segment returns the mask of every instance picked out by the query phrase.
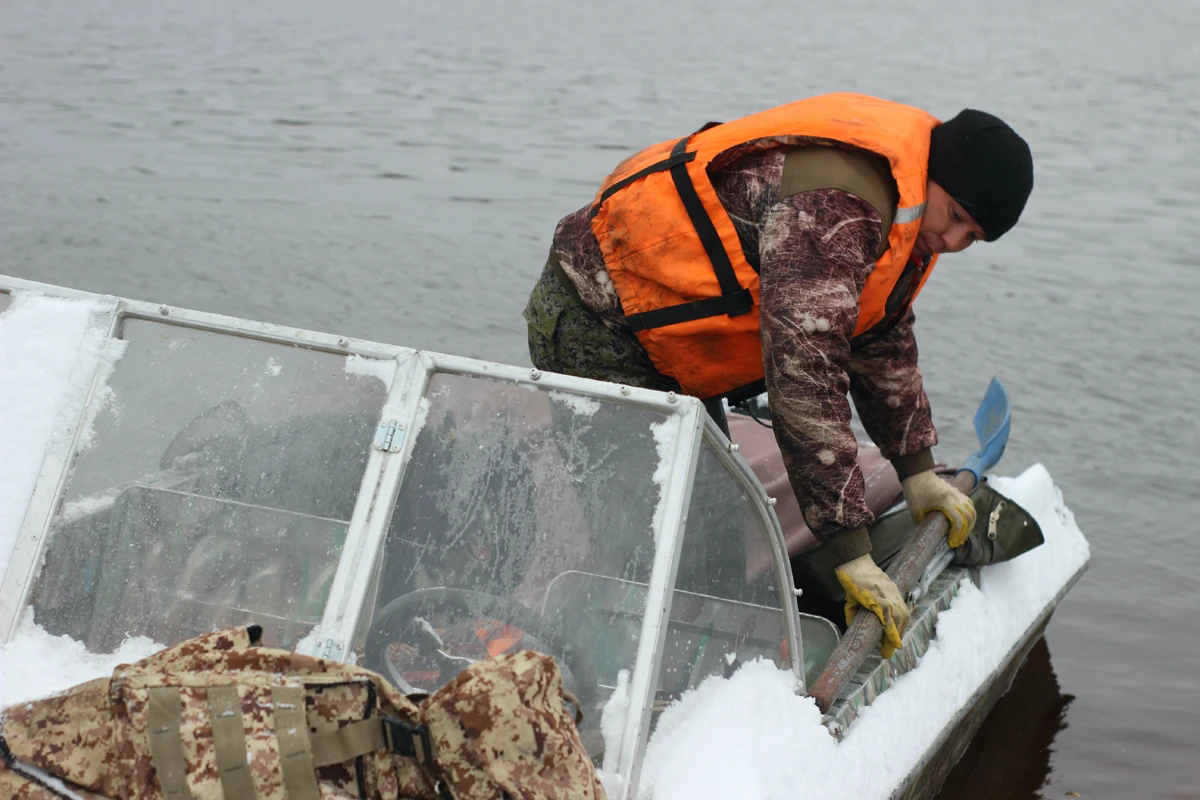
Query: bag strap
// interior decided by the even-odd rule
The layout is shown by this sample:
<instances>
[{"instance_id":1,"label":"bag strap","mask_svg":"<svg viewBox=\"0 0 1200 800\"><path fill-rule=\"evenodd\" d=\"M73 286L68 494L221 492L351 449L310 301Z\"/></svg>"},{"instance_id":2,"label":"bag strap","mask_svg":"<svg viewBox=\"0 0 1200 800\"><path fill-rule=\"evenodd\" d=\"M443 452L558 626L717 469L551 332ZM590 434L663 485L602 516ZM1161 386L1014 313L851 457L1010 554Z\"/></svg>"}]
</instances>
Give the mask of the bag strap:
<instances>
[{"instance_id":1,"label":"bag strap","mask_svg":"<svg viewBox=\"0 0 1200 800\"><path fill-rule=\"evenodd\" d=\"M432 763L432 743L428 729L424 726L410 724L394 717L375 717L348 724L335 731L329 731L312 735L311 740L314 766L321 767L344 762L378 750L386 750L394 754L414 758L419 764L428 765Z\"/></svg>"},{"instance_id":2,"label":"bag strap","mask_svg":"<svg viewBox=\"0 0 1200 800\"><path fill-rule=\"evenodd\" d=\"M305 691L302 687L274 686L271 691L274 710L274 722L282 768L283 783L288 800L321 800L309 738L305 699Z\"/></svg>"},{"instance_id":3,"label":"bag strap","mask_svg":"<svg viewBox=\"0 0 1200 800\"><path fill-rule=\"evenodd\" d=\"M411 724L394 717L375 717L364 720L356 721L335 730L314 734L311 738L312 761L315 768L346 762L366 754L380 750L415 759L421 765L433 764L433 754L431 738L427 726ZM577 726L583 722L583 705L573 693L564 689L564 698L576 708L575 721Z\"/></svg>"},{"instance_id":4,"label":"bag strap","mask_svg":"<svg viewBox=\"0 0 1200 800\"><path fill-rule=\"evenodd\" d=\"M151 687L148 692L149 716L149 747L152 761L163 795L171 800L191 800L192 796L186 781L187 769L181 734L182 704L179 688L174 686Z\"/></svg>"},{"instance_id":5,"label":"bag strap","mask_svg":"<svg viewBox=\"0 0 1200 800\"><path fill-rule=\"evenodd\" d=\"M216 686L207 688L207 693L216 763L225 800L254 800L256 793L248 765L242 707L237 686Z\"/></svg>"}]
</instances>

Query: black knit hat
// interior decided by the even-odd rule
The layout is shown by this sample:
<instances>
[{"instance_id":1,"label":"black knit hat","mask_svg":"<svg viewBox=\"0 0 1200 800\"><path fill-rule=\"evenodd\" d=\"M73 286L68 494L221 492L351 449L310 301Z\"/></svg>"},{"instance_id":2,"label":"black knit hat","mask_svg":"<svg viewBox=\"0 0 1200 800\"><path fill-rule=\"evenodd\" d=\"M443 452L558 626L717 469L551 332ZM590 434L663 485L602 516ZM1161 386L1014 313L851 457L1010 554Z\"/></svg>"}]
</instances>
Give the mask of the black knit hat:
<instances>
[{"instance_id":1,"label":"black knit hat","mask_svg":"<svg viewBox=\"0 0 1200 800\"><path fill-rule=\"evenodd\" d=\"M928 176L963 206L982 228L987 241L994 241L1016 224L1033 186L1033 164L1029 146L1014 130L997 117L978 110L967 109L932 130Z\"/></svg>"}]
</instances>

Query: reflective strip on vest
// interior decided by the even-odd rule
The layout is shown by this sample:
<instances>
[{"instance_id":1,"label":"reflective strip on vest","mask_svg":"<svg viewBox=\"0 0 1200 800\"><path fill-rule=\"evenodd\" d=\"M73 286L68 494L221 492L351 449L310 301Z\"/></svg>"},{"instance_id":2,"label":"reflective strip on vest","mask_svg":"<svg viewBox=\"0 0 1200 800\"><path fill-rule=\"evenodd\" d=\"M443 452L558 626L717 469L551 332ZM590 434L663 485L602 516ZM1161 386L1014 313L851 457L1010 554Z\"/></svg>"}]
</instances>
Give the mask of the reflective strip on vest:
<instances>
[{"instance_id":1,"label":"reflective strip on vest","mask_svg":"<svg viewBox=\"0 0 1200 800\"><path fill-rule=\"evenodd\" d=\"M926 203L922 203L916 206L897 208L895 214L893 223L905 224L915 222L922 218L926 207Z\"/></svg>"}]
</instances>

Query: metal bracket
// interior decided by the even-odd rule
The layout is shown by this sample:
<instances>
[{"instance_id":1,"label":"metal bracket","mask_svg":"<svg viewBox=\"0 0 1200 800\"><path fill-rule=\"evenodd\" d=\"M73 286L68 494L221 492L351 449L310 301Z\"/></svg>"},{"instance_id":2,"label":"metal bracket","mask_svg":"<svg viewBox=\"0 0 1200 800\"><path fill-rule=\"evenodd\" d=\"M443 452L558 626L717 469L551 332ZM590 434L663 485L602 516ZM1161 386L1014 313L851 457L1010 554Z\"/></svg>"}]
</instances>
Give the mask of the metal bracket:
<instances>
[{"instance_id":1,"label":"metal bracket","mask_svg":"<svg viewBox=\"0 0 1200 800\"><path fill-rule=\"evenodd\" d=\"M395 420L384 420L377 428L373 443L373 447L384 452L394 453L400 451L403 447L405 426Z\"/></svg>"}]
</instances>

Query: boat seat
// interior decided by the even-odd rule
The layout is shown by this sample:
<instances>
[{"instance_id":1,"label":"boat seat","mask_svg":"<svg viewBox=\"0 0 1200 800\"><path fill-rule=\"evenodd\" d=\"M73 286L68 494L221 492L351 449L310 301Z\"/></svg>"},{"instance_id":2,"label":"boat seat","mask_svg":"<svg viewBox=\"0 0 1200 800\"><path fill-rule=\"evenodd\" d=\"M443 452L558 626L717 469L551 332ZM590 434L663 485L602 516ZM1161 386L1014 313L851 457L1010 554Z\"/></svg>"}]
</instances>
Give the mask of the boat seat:
<instances>
[{"instance_id":1,"label":"boat seat","mask_svg":"<svg viewBox=\"0 0 1200 800\"><path fill-rule=\"evenodd\" d=\"M773 430L760 424L748 415L733 413L728 416L731 440L739 446L739 451L763 486L768 496L776 498L775 511L783 531L789 555L794 557L818 547L819 543L804 521L800 506L792 489ZM864 477L867 506L877 515L882 514L902 500L901 484L894 469L876 446L859 442L858 463ZM769 554L765 552L752 556L748 568L749 574L756 575L769 568Z\"/></svg>"}]
</instances>

